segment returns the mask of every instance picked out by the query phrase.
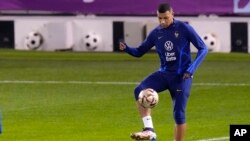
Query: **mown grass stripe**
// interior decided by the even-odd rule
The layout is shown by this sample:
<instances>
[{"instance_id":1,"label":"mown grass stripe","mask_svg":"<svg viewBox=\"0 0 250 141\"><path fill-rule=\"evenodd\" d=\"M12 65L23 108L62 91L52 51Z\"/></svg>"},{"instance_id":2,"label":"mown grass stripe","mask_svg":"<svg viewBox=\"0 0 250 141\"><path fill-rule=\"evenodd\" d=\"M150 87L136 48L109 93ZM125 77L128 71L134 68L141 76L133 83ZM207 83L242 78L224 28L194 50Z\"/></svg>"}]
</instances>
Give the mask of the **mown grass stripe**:
<instances>
[{"instance_id":1,"label":"mown grass stripe","mask_svg":"<svg viewBox=\"0 0 250 141\"><path fill-rule=\"evenodd\" d=\"M48 81L30 80L0 80L0 83L3 84L91 84L108 85L135 85L140 83L138 82L131 82L113 81L55 81L57 80ZM193 83L193 85L200 86L250 86L250 83Z\"/></svg>"}]
</instances>

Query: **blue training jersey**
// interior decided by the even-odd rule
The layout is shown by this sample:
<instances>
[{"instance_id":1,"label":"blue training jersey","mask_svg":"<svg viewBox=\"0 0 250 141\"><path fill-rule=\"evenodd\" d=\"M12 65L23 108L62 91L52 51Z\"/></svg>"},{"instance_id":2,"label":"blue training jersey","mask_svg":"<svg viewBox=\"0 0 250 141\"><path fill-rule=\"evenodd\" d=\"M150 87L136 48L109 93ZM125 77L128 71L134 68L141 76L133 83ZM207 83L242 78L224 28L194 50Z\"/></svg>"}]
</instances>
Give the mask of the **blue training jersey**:
<instances>
[{"instance_id":1,"label":"blue training jersey","mask_svg":"<svg viewBox=\"0 0 250 141\"><path fill-rule=\"evenodd\" d=\"M193 75L195 71L199 65L203 60L207 54L208 50L206 46L200 37L190 25L181 21L173 19L175 20L169 27L165 28L159 25L154 29L150 32L146 39L143 41L139 47L131 47L127 46L125 50L127 53L135 57L140 57L150 50L154 45L158 54L160 58L160 71L164 71L175 72L179 74L183 74L184 72L188 72ZM190 47L191 42L198 50L196 57L192 62Z\"/></svg>"}]
</instances>

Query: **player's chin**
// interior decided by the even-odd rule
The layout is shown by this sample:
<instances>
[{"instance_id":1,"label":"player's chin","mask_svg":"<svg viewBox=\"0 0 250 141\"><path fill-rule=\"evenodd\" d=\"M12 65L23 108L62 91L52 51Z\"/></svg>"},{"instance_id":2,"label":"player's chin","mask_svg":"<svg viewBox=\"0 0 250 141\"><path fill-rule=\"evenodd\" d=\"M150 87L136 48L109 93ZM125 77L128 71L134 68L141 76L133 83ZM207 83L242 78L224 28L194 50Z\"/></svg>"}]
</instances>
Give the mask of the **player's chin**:
<instances>
[{"instance_id":1,"label":"player's chin","mask_svg":"<svg viewBox=\"0 0 250 141\"><path fill-rule=\"evenodd\" d=\"M163 28L167 28L169 26L165 24L161 24L161 25Z\"/></svg>"}]
</instances>

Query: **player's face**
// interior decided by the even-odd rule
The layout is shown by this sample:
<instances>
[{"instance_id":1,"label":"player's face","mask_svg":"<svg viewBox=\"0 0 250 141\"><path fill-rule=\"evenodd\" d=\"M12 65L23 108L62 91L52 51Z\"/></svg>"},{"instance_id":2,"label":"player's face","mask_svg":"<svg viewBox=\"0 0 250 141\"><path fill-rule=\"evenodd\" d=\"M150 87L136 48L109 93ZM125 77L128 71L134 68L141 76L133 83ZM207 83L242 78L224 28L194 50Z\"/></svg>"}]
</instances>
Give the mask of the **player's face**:
<instances>
[{"instance_id":1,"label":"player's face","mask_svg":"<svg viewBox=\"0 0 250 141\"><path fill-rule=\"evenodd\" d=\"M165 28L166 28L172 24L173 22L174 17L173 19L174 16L173 15L172 9L171 11L166 11L165 13L161 13L157 12L158 19L161 26Z\"/></svg>"}]
</instances>

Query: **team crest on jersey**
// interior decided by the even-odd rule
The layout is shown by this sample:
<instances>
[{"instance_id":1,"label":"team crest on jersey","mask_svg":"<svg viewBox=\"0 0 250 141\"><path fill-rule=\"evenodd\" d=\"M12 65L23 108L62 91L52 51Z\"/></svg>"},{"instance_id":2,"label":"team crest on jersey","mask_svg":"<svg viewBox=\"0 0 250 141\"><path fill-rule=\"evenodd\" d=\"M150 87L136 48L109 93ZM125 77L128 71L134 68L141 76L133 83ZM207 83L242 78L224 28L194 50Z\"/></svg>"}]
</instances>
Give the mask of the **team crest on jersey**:
<instances>
[{"instance_id":1,"label":"team crest on jersey","mask_svg":"<svg viewBox=\"0 0 250 141\"><path fill-rule=\"evenodd\" d=\"M164 46L167 51L171 51L173 48L173 43L170 41L166 41L164 45Z\"/></svg>"},{"instance_id":2,"label":"team crest on jersey","mask_svg":"<svg viewBox=\"0 0 250 141\"><path fill-rule=\"evenodd\" d=\"M176 30L174 34L177 39L179 36L179 32L177 31Z\"/></svg>"}]
</instances>

